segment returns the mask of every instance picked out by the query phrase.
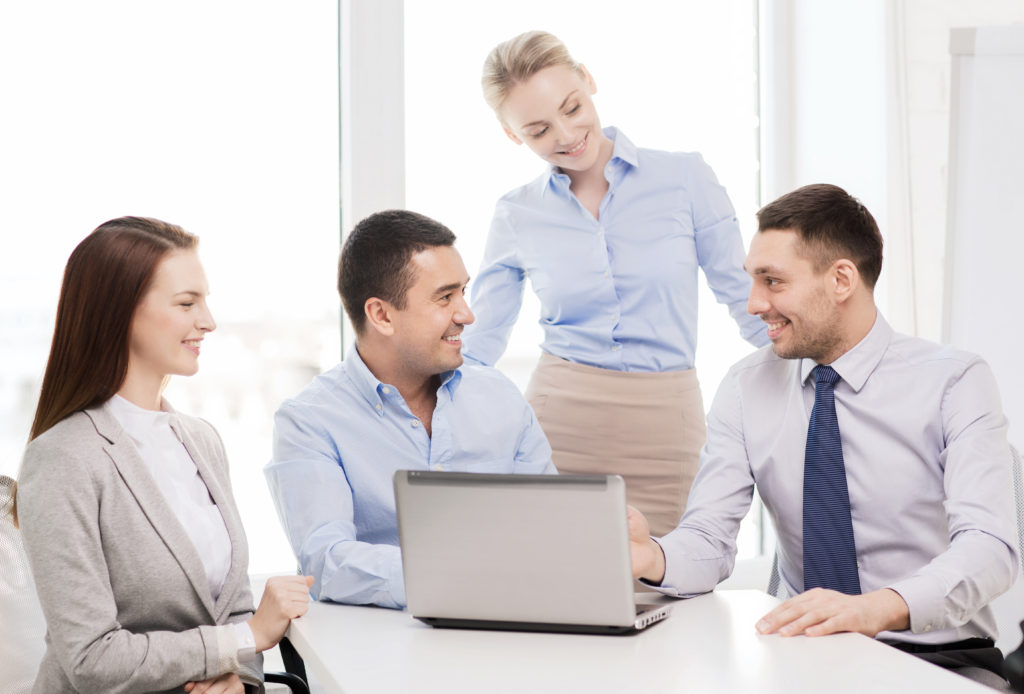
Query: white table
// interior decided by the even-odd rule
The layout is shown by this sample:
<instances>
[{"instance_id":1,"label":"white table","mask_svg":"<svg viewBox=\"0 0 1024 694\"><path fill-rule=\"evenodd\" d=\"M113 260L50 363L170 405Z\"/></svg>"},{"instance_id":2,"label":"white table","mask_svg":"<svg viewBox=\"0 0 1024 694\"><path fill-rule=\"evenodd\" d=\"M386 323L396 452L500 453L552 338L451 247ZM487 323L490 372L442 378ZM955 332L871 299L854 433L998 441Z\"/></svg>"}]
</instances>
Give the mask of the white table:
<instances>
[{"instance_id":1,"label":"white table","mask_svg":"<svg viewBox=\"0 0 1024 694\"><path fill-rule=\"evenodd\" d=\"M671 617L637 635L611 636L435 629L413 619L409 613L380 608L314 603L307 615L291 624L289 637L314 677L329 693L376 694L430 692L486 694L509 693L577 692L626 694L643 690L658 694L738 693L749 692L796 694L803 692L847 693L921 691L931 694L960 693L991 694L992 690L855 633L816 638L763 636L754 631L754 623L778 602L760 591L726 590L675 603Z\"/></svg>"}]
</instances>

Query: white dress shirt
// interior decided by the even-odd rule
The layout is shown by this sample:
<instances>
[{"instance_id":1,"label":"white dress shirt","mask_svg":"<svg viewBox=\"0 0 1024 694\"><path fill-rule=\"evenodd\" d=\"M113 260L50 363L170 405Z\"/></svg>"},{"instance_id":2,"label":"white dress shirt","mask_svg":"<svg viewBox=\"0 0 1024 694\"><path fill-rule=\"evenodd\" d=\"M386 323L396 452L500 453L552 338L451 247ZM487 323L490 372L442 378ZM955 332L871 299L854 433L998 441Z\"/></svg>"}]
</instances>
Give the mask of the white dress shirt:
<instances>
[{"instance_id":1,"label":"white dress shirt","mask_svg":"<svg viewBox=\"0 0 1024 694\"><path fill-rule=\"evenodd\" d=\"M880 314L866 338L832 364L842 379L835 387L835 400L844 456L861 586L864 593L888 586L902 596L910 608L910 631L884 632L878 637L925 643L947 643L973 637L996 637L995 619L986 604L1010 587L1018 571L1010 456L997 386L988 365L975 355L895 333ZM768 346L736 364L721 384L708 417L708 438L686 512L677 529L660 540L667 560L662 592L686 596L710 591L733 571L738 527L750 505L755 484L777 529L780 575L790 596L803 592L802 521L803 473L806 436L814 398L813 361L779 359Z\"/></svg>"},{"instance_id":2,"label":"white dress shirt","mask_svg":"<svg viewBox=\"0 0 1024 694\"><path fill-rule=\"evenodd\" d=\"M205 568L212 599L216 602L230 568L231 546L227 529L222 517L198 471L174 427L175 412L166 401L162 401L163 411L153 411L142 408L115 394L105 405L132 440L148 470L195 547Z\"/></svg>"}]
</instances>

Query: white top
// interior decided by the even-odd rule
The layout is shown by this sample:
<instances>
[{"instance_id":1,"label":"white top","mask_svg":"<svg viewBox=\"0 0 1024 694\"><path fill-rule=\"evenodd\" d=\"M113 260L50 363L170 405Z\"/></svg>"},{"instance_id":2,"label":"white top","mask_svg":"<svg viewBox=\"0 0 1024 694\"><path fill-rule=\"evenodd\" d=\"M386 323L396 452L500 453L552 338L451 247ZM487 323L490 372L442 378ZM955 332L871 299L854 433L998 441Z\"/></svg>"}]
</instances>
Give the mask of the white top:
<instances>
[{"instance_id":1,"label":"white top","mask_svg":"<svg viewBox=\"0 0 1024 694\"><path fill-rule=\"evenodd\" d=\"M205 568L212 599L216 602L230 568L231 556L230 538L222 516L199 473L198 469L185 447L176 428L177 416L165 399L161 401L162 412L142 409L118 395L114 395L104 406L116 418L135 445L141 458L195 547Z\"/></svg>"}]
</instances>

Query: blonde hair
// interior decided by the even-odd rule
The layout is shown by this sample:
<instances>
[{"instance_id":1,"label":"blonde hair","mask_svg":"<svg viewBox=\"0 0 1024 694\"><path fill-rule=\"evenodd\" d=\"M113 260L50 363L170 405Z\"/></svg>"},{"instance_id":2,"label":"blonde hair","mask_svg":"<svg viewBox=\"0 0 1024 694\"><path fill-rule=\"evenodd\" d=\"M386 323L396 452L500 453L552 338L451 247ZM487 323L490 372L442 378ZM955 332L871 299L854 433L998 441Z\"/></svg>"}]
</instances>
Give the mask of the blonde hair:
<instances>
[{"instance_id":1,"label":"blonde hair","mask_svg":"<svg viewBox=\"0 0 1024 694\"><path fill-rule=\"evenodd\" d=\"M516 85L527 80L542 69L559 65L568 67L582 75L583 71L579 63L574 60L561 40L547 32L535 30L523 33L496 46L487 57L484 64L481 84L485 101L493 109L500 120L500 109L511 90Z\"/></svg>"}]
</instances>

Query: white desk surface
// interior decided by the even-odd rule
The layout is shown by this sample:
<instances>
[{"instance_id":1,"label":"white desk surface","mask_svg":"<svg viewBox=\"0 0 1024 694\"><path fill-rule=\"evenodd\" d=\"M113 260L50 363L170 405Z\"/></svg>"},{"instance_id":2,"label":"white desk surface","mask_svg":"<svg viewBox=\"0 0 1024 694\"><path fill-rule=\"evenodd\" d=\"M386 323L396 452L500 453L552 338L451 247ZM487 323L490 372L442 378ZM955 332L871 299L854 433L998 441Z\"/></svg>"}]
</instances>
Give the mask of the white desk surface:
<instances>
[{"instance_id":1,"label":"white desk surface","mask_svg":"<svg viewBox=\"0 0 1024 694\"><path fill-rule=\"evenodd\" d=\"M654 694L751 692L789 694L808 692L849 693L919 691L931 694L988 692L992 690L858 634L840 634L820 638L760 636L752 625L778 601L758 590L724 590L676 603L670 617L637 635L616 636L436 629L416 621L409 613L381 608L314 603L307 615L291 624L289 637L315 678L329 694L403 694L421 692L470 693L475 694L573 692L624 694L648 690Z\"/></svg>"}]
</instances>

